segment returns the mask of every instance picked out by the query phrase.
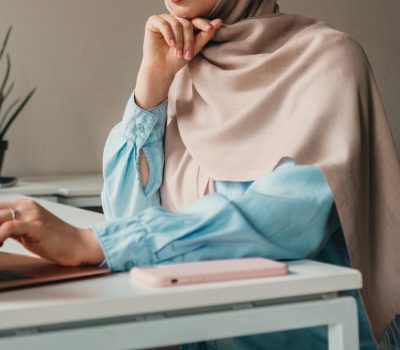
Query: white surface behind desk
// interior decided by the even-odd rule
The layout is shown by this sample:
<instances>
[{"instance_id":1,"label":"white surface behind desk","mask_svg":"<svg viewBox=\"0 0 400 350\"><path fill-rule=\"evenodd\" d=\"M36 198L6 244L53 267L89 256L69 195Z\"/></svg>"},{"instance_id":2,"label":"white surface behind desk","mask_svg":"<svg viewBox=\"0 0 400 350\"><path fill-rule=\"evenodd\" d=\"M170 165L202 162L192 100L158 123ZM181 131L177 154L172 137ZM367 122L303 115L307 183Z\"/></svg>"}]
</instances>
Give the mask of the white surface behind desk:
<instances>
[{"instance_id":1,"label":"white surface behind desk","mask_svg":"<svg viewBox=\"0 0 400 350\"><path fill-rule=\"evenodd\" d=\"M102 174L89 174L87 175L53 176L31 177L20 178L15 186L8 188L0 189L0 196L5 195L18 195L31 196L77 207L101 207L101 193L103 182Z\"/></svg>"}]
</instances>

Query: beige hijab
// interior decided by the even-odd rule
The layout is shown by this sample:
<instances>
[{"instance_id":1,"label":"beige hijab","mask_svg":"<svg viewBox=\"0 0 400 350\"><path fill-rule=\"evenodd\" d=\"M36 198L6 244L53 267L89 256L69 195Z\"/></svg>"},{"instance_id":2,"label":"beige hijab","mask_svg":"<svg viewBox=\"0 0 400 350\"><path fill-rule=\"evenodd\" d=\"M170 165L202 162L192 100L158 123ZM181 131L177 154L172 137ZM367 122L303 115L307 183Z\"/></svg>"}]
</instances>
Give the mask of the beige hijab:
<instances>
[{"instance_id":1,"label":"beige hijab","mask_svg":"<svg viewBox=\"0 0 400 350\"><path fill-rule=\"evenodd\" d=\"M170 91L168 124L165 139L165 172L161 195L163 205L173 210L181 209L212 190L213 180L240 181L256 180L272 171L283 157L289 157L302 164L315 164L322 170L333 192L353 267L361 271L364 279L363 298L376 338L380 339L385 328L400 310L400 168L392 137L370 65L361 47L347 35L333 29L321 21L274 12L276 3L272 0L219 0L209 18L223 18L225 24L217 33L213 41L188 65L177 74Z\"/></svg>"}]
</instances>

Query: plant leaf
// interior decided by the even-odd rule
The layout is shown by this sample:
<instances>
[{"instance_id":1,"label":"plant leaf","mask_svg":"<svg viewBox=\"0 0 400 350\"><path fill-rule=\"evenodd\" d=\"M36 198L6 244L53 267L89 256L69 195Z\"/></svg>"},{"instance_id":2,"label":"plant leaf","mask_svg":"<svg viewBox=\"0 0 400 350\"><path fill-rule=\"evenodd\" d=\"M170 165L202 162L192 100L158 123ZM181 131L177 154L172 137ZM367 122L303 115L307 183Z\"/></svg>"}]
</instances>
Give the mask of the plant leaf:
<instances>
[{"instance_id":1,"label":"plant leaf","mask_svg":"<svg viewBox=\"0 0 400 350\"><path fill-rule=\"evenodd\" d=\"M0 88L0 95L3 95L5 87L8 81L10 75L11 67L11 59L8 53L7 56L7 66L5 76L3 80L2 84Z\"/></svg>"},{"instance_id":2,"label":"plant leaf","mask_svg":"<svg viewBox=\"0 0 400 350\"><path fill-rule=\"evenodd\" d=\"M9 96L13 90L15 84L13 83L15 82L12 82L8 89L5 91L4 95L0 95L0 113L1 111L2 105L3 103ZM1 116L1 112L0 114Z\"/></svg>"},{"instance_id":3,"label":"plant leaf","mask_svg":"<svg viewBox=\"0 0 400 350\"><path fill-rule=\"evenodd\" d=\"M12 30L12 26L9 27L4 40L0 51L0 63L2 58L8 43Z\"/></svg>"},{"instance_id":4,"label":"plant leaf","mask_svg":"<svg viewBox=\"0 0 400 350\"><path fill-rule=\"evenodd\" d=\"M1 120L0 125L0 133L3 126L9 115L14 108L21 100L22 99L18 98L9 106Z\"/></svg>"},{"instance_id":5,"label":"plant leaf","mask_svg":"<svg viewBox=\"0 0 400 350\"><path fill-rule=\"evenodd\" d=\"M0 135L0 139L3 140L5 135L12 124L29 101L32 97L36 91L36 88L34 88L25 98L21 103L17 109L15 111L8 122L7 123L2 131L1 131Z\"/></svg>"},{"instance_id":6,"label":"plant leaf","mask_svg":"<svg viewBox=\"0 0 400 350\"><path fill-rule=\"evenodd\" d=\"M9 55L7 53L7 66L5 76L1 85L0 90L0 113L4 101L5 99L4 94L4 90L9 78L11 69L11 60Z\"/></svg>"},{"instance_id":7,"label":"plant leaf","mask_svg":"<svg viewBox=\"0 0 400 350\"><path fill-rule=\"evenodd\" d=\"M11 93L13 89L15 84L13 83L15 82L12 82L8 89L5 92L3 97L4 99L4 101L8 98Z\"/></svg>"}]
</instances>

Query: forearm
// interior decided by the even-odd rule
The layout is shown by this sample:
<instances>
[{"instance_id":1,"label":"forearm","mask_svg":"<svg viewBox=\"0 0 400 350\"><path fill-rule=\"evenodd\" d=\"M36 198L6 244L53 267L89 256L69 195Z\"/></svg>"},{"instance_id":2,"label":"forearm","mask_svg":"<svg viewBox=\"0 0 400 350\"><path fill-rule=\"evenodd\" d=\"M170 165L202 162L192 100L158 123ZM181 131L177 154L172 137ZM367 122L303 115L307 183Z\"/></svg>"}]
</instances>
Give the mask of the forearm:
<instances>
[{"instance_id":1,"label":"forearm","mask_svg":"<svg viewBox=\"0 0 400 350\"><path fill-rule=\"evenodd\" d=\"M174 76L165 72L157 73L154 69L148 68L147 69L143 64L138 74L136 87L135 90L135 101L138 106L143 109L148 110L158 105L167 98L170 86ZM147 186L149 178L149 164L143 150L140 150L139 163L141 182L143 188Z\"/></svg>"},{"instance_id":2,"label":"forearm","mask_svg":"<svg viewBox=\"0 0 400 350\"><path fill-rule=\"evenodd\" d=\"M139 164L141 183L142 187L145 188L148 184L149 179L150 171L149 165L146 157L142 149L140 152L139 160Z\"/></svg>"},{"instance_id":3,"label":"forearm","mask_svg":"<svg viewBox=\"0 0 400 350\"><path fill-rule=\"evenodd\" d=\"M158 105L167 98L170 87L174 78L174 74L172 74L166 71L158 71L153 67L142 64L138 74L135 90L135 100L138 106L143 109L148 110Z\"/></svg>"}]
</instances>

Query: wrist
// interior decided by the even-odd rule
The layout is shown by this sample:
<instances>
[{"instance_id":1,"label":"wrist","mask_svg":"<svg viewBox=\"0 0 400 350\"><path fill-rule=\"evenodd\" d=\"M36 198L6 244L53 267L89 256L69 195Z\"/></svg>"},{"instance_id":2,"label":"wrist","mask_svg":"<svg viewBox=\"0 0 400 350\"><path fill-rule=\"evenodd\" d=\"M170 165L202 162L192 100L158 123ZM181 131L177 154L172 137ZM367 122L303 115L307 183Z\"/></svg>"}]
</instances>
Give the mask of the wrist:
<instances>
[{"instance_id":1,"label":"wrist","mask_svg":"<svg viewBox=\"0 0 400 350\"><path fill-rule=\"evenodd\" d=\"M168 93L171 85L174 78L174 75L168 72L151 69L151 66L142 66L138 74L137 81L135 89L135 100L137 105L143 109L148 110L160 104L168 97Z\"/></svg>"},{"instance_id":2,"label":"wrist","mask_svg":"<svg viewBox=\"0 0 400 350\"><path fill-rule=\"evenodd\" d=\"M80 249L78 249L77 264L79 266L98 266L104 261L105 257L101 247L100 243L97 238L96 233L91 229L85 229L77 228L76 234L79 241L79 245Z\"/></svg>"},{"instance_id":3,"label":"wrist","mask_svg":"<svg viewBox=\"0 0 400 350\"><path fill-rule=\"evenodd\" d=\"M160 81L166 83L171 83L173 80L177 72L174 71L162 66L159 62L154 63L150 63L143 59L139 70L139 74L148 79L156 81Z\"/></svg>"}]
</instances>

